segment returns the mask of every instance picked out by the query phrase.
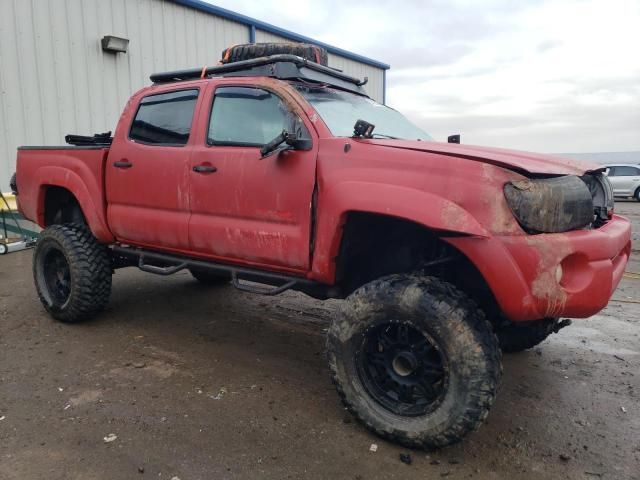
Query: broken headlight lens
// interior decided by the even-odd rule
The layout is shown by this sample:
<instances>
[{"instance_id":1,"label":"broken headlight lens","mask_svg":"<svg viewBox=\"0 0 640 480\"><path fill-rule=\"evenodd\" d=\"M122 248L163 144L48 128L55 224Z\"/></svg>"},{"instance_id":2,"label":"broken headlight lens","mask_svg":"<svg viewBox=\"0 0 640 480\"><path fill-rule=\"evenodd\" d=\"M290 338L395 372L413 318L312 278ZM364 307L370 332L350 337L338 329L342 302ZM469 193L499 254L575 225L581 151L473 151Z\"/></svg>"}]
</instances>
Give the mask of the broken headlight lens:
<instances>
[{"instance_id":1,"label":"broken headlight lens","mask_svg":"<svg viewBox=\"0 0 640 480\"><path fill-rule=\"evenodd\" d=\"M508 204L519 223L528 233L559 233L586 227L592 223L594 214L593 200L589 187L581 178L573 175L540 179L528 179L506 183L504 193Z\"/></svg>"}]
</instances>

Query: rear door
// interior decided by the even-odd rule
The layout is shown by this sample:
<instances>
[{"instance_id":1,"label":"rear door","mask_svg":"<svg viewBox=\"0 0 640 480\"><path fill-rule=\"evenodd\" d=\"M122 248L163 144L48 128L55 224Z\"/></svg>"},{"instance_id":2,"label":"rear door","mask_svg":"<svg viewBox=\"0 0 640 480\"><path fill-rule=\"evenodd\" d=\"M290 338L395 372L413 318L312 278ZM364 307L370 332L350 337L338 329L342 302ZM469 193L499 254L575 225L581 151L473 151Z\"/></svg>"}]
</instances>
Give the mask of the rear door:
<instances>
[{"instance_id":1,"label":"rear door","mask_svg":"<svg viewBox=\"0 0 640 480\"><path fill-rule=\"evenodd\" d=\"M199 88L183 87L145 94L138 103L133 101L123 115L110 152L106 167L106 188L108 208L108 222L118 241L152 247L179 250L188 250L189 192L189 165L191 150L191 127L195 117Z\"/></svg>"},{"instance_id":2,"label":"rear door","mask_svg":"<svg viewBox=\"0 0 640 480\"><path fill-rule=\"evenodd\" d=\"M315 182L317 140L312 139L310 150L288 151L261 159L260 148L282 132L290 120L295 119L303 135L310 139L315 130L289 93L258 84L248 85L246 81L237 85L212 85L202 104L201 123L206 125L191 157L191 217L189 227L190 246L193 251L225 261L303 272L309 269L312 200Z\"/></svg>"},{"instance_id":3,"label":"rear door","mask_svg":"<svg viewBox=\"0 0 640 480\"><path fill-rule=\"evenodd\" d=\"M628 166L618 165L611 168L608 174L615 196L633 196L635 191L640 185L640 169L632 166Z\"/></svg>"}]
</instances>

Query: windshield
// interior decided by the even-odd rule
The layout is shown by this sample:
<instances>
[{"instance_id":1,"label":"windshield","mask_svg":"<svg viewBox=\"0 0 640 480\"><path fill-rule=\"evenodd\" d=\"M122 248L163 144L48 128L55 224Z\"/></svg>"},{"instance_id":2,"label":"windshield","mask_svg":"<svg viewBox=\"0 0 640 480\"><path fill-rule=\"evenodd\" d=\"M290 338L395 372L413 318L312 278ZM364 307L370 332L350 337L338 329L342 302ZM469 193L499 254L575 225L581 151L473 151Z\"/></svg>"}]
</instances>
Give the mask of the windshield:
<instances>
[{"instance_id":1,"label":"windshield","mask_svg":"<svg viewBox=\"0 0 640 480\"><path fill-rule=\"evenodd\" d=\"M397 111L363 96L323 86L295 84L297 89L314 108L326 124L334 136L345 137L350 137L354 135L354 125L359 118L376 126L373 134L373 138L392 138L412 140L433 140L428 134L413 124Z\"/></svg>"}]
</instances>

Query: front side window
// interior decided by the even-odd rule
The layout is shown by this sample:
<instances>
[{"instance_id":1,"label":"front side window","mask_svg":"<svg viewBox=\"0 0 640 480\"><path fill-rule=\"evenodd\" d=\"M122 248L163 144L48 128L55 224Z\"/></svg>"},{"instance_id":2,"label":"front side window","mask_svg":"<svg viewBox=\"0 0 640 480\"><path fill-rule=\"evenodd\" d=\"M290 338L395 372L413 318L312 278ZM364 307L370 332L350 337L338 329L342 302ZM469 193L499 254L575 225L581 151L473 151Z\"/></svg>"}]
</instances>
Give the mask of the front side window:
<instances>
[{"instance_id":1,"label":"front side window","mask_svg":"<svg viewBox=\"0 0 640 480\"><path fill-rule=\"evenodd\" d=\"M279 97L263 89L247 87L221 87L216 89L208 131L208 143L212 145L263 146L279 135L287 126L290 115L285 105Z\"/></svg>"},{"instance_id":2,"label":"front side window","mask_svg":"<svg viewBox=\"0 0 640 480\"><path fill-rule=\"evenodd\" d=\"M198 95L198 89L191 89L147 96L142 99L131 127L129 138L138 142L155 145L169 145L178 146L185 145L188 140L193 119L193 115Z\"/></svg>"}]
</instances>

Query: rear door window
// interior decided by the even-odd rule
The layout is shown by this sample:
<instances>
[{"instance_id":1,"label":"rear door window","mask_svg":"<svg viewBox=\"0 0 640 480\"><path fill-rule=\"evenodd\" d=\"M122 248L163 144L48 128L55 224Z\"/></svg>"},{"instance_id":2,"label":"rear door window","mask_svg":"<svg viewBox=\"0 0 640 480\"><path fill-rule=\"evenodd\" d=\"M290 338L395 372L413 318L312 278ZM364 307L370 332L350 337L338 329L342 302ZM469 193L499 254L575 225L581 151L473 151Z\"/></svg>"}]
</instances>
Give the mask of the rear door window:
<instances>
[{"instance_id":1,"label":"rear door window","mask_svg":"<svg viewBox=\"0 0 640 480\"><path fill-rule=\"evenodd\" d=\"M221 87L216 89L209 125L208 136L208 144L213 145L254 146L260 147L271 141L286 128L289 114L287 108L279 97L266 90L250 87Z\"/></svg>"},{"instance_id":2,"label":"rear door window","mask_svg":"<svg viewBox=\"0 0 640 480\"><path fill-rule=\"evenodd\" d=\"M198 95L198 89L191 89L146 96L141 101L129 133L129 138L137 142L154 145L175 146L185 145L188 141L191 129L195 107Z\"/></svg>"},{"instance_id":3,"label":"rear door window","mask_svg":"<svg viewBox=\"0 0 640 480\"><path fill-rule=\"evenodd\" d=\"M637 168L629 166L615 166L613 176L636 176L640 175L640 171Z\"/></svg>"}]
</instances>

